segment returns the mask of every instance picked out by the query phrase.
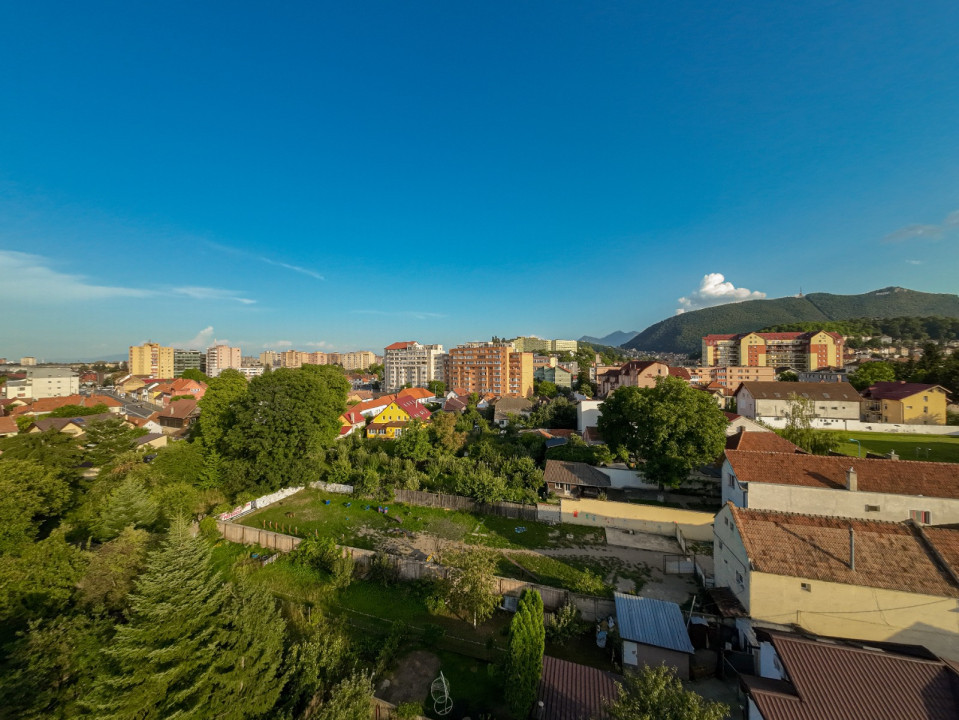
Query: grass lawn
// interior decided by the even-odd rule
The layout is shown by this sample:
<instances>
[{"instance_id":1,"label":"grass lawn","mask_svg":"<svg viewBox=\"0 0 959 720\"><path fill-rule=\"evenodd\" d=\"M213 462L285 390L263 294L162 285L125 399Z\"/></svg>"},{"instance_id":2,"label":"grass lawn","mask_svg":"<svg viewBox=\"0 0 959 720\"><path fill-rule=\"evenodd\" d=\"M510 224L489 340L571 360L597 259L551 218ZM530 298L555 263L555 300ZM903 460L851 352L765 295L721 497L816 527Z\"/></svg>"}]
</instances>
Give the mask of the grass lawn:
<instances>
[{"instance_id":1,"label":"grass lawn","mask_svg":"<svg viewBox=\"0 0 959 720\"><path fill-rule=\"evenodd\" d=\"M862 456L867 453L884 454L895 451L902 460L922 460L959 463L959 437L947 437L931 435L887 433L829 431L840 443L837 449L841 453L855 457L858 451L857 443L848 441L852 439L859 440L862 445Z\"/></svg>"},{"instance_id":2,"label":"grass lawn","mask_svg":"<svg viewBox=\"0 0 959 720\"><path fill-rule=\"evenodd\" d=\"M453 702L453 710L448 717L510 717L504 698L502 679L491 673L491 667L488 663L458 654L444 651L434 651L440 660L440 669L449 685L450 696ZM426 698L423 703L427 717L440 718L434 711L432 699Z\"/></svg>"},{"instance_id":3,"label":"grass lawn","mask_svg":"<svg viewBox=\"0 0 959 720\"><path fill-rule=\"evenodd\" d=\"M399 519L398 523L377 510L378 503L314 489L306 489L287 499L239 519L242 524L273 529L280 525L280 531L303 536L317 532L321 535L332 536L338 543L366 549L375 549L377 537L391 529L400 528L414 532L424 532L452 540L494 548L515 549L531 549L605 544L605 537L602 529L570 525L549 526L544 524L435 508L405 505L401 503L385 503L391 517ZM516 528L526 528L521 532L516 532Z\"/></svg>"}]
</instances>

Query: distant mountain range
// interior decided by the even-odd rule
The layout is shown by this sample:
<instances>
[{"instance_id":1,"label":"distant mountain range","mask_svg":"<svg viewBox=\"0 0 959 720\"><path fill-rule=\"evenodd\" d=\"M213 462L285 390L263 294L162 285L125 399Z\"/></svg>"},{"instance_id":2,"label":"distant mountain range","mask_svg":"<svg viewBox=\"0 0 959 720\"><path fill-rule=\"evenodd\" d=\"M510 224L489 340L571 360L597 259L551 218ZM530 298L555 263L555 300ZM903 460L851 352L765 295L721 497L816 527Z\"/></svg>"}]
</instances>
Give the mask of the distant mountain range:
<instances>
[{"instance_id":1,"label":"distant mountain range","mask_svg":"<svg viewBox=\"0 0 959 720\"><path fill-rule=\"evenodd\" d=\"M600 338L591 336L583 336L578 339L579 342L584 342L592 344L616 347L624 345L638 335L640 331L616 331Z\"/></svg>"},{"instance_id":2,"label":"distant mountain range","mask_svg":"<svg viewBox=\"0 0 959 720\"><path fill-rule=\"evenodd\" d=\"M859 295L840 295L825 293L814 293L800 297L755 300L712 307L688 312L665 319L645 329L623 344L627 348L653 352L695 353L701 349L701 340L704 335L719 333L738 333L759 330L768 326L805 321L834 321L858 318L883 318L913 316L932 316L959 317L959 296L952 294L936 294L919 292L898 287L889 287Z\"/></svg>"}]
</instances>

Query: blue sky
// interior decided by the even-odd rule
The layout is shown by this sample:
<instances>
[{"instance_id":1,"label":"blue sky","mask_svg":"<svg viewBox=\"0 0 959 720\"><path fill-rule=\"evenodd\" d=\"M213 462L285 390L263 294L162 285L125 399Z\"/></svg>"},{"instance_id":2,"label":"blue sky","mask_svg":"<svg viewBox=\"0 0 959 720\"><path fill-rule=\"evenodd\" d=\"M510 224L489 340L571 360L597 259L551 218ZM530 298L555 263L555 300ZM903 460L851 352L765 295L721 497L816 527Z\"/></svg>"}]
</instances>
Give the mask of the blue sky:
<instances>
[{"instance_id":1,"label":"blue sky","mask_svg":"<svg viewBox=\"0 0 959 720\"><path fill-rule=\"evenodd\" d=\"M183 346L223 338L252 354L266 348L375 349L402 338L445 343L529 333L560 338L642 328L679 310L732 299L821 291L853 294L894 284L931 292L957 292L959 272L959 6L954 2L551 2L514 3L128 3L4 3L0 15L0 355L65 359L117 354L146 339Z\"/></svg>"}]
</instances>

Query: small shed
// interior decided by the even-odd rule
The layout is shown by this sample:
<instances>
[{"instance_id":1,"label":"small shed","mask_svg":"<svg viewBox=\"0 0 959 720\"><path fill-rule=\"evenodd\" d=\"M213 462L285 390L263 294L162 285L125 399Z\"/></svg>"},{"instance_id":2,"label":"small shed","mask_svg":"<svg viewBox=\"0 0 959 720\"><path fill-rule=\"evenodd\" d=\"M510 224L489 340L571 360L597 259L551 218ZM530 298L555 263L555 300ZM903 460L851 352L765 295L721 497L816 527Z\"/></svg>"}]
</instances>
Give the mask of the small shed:
<instances>
[{"instance_id":1,"label":"small shed","mask_svg":"<svg viewBox=\"0 0 959 720\"><path fill-rule=\"evenodd\" d=\"M623 669L637 669L645 665L656 666L662 664L674 668L678 677L689 680L691 659L695 652L678 604L649 598L615 593L614 598L618 625L623 644Z\"/></svg>"}]
</instances>

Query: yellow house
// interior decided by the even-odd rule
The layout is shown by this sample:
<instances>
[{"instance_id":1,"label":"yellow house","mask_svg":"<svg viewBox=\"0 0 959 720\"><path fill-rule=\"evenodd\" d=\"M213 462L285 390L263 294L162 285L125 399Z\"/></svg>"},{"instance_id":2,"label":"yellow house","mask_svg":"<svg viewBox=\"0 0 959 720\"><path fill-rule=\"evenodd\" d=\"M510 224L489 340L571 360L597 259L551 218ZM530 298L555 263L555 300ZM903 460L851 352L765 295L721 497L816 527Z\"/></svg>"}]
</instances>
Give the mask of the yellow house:
<instances>
[{"instance_id":1,"label":"yellow house","mask_svg":"<svg viewBox=\"0 0 959 720\"><path fill-rule=\"evenodd\" d=\"M948 394L945 388L935 385L902 382L879 382L863 391L862 410L863 420L869 422L932 425L945 425Z\"/></svg>"},{"instance_id":2,"label":"yellow house","mask_svg":"<svg viewBox=\"0 0 959 720\"><path fill-rule=\"evenodd\" d=\"M729 588L755 623L773 627L797 626L820 635L921 645L946 659L959 660L959 530L905 523L880 522L737 508L730 503L717 514L714 529L715 586Z\"/></svg>"},{"instance_id":3,"label":"yellow house","mask_svg":"<svg viewBox=\"0 0 959 720\"><path fill-rule=\"evenodd\" d=\"M366 434L367 438L389 439L397 439L408 425L410 421L390 421L392 422L370 423L366 429Z\"/></svg>"},{"instance_id":4,"label":"yellow house","mask_svg":"<svg viewBox=\"0 0 959 720\"><path fill-rule=\"evenodd\" d=\"M408 421L411 419L409 414L405 409L400 407L395 400L373 417L371 423L382 423L402 421Z\"/></svg>"}]
</instances>

